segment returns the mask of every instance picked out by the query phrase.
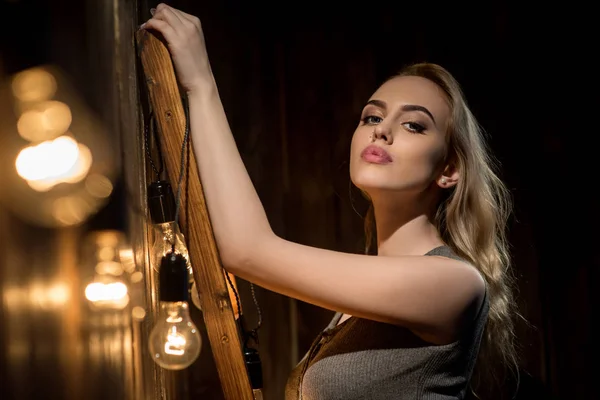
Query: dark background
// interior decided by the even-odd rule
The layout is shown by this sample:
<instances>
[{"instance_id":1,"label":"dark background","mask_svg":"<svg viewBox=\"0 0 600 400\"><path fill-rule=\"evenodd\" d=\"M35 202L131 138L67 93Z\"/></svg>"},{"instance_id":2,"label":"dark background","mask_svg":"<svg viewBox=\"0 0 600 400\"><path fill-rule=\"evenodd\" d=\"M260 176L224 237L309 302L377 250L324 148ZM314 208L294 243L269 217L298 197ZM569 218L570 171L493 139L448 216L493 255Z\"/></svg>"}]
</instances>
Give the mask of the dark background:
<instances>
[{"instance_id":1,"label":"dark background","mask_svg":"<svg viewBox=\"0 0 600 400\"><path fill-rule=\"evenodd\" d=\"M255 3L231 0L218 2L173 1L169 4L202 18L211 62L234 134L275 230L286 238L306 244L347 251L361 251L362 221L352 208L363 211L360 196L349 187L347 157L350 138L364 102L379 83L407 63L418 61L437 62L451 71L462 84L472 110L490 136L490 144L503 166L502 175L514 194L516 207L511 229L512 253L519 286L518 302L528 323L518 326L523 364L522 398L540 397L539 386L559 399L591 399L596 391L592 363L597 352L591 320L598 305L598 212L596 145L599 129L597 113L597 31L590 8L571 2L556 3L466 2L369 2L349 3L307 2ZM93 1L1 1L0 71L7 75L37 64L53 63L63 68L99 116L109 115L103 92L112 81L105 79L95 28L107 17L94 14ZM302 355L316 334L328 321L332 313L304 304L297 304L297 352ZM112 202L89 222L90 229L126 229L124 215L131 211L122 185L117 184ZM290 365L267 365L274 393L280 392ZM139 2L136 26L150 16L145 2ZM266 304L279 296L260 290L258 299ZM287 321L269 321L271 333Z\"/></svg>"}]
</instances>

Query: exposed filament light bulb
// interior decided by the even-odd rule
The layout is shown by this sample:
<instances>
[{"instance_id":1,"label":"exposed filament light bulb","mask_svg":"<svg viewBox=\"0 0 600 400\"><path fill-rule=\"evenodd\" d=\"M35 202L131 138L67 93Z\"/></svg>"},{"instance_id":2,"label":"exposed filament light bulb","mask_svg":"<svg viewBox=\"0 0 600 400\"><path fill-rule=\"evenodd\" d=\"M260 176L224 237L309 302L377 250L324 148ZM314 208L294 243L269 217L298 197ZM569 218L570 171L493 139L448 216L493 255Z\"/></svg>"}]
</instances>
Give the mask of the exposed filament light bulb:
<instances>
[{"instance_id":1,"label":"exposed filament light bulb","mask_svg":"<svg viewBox=\"0 0 600 400\"><path fill-rule=\"evenodd\" d=\"M175 220L175 200L171 185L166 181L159 180L151 183L148 189L148 206L154 230L154 238L150 253L150 261L154 270L158 271L163 257L172 251L183 256L185 260L188 271L188 279L190 283L193 283L192 269L189 255L184 236L179 229L178 225Z\"/></svg>"},{"instance_id":2,"label":"exposed filament light bulb","mask_svg":"<svg viewBox=\"0 0 600 400\"><path fill-rule=\"evenodd\" d=\"M159 180L151 183L148 188L148 206L153 227L153 242L150 252L150 262L154 270L158 272L162 258L167 254L173 251L177 254L181 254L185 259L188 270L188 277L190 297L192 302L197 309L202 310L198 289L194 277L188 249L186 245L186 240L175 220L175 213L176 209L175 198L171 185L167 181ZM233 283L234 289L228 284L229 297L234 308L235 318L239 318L239 311L236 298L234 291L238 289L233 275L229 274L229 280Z\"/></svg>"},{"instance_id":3,"label":"exposed filament light bulb","mask_svg":"<svg viewBox=\"0 0 600 400\"><path fill-rule=\"evenodd\" d=\"M160 312L156 324L152 330L149 339L149 350L154 362L163 368L171 370L180 370L189 367L198 357L201 351L202 341L199 331L190 317L188 301L189 292L188 285L188 274L186 260L181 254L169 253L161 259L159 275L159 290Z\"/></svg>"}]
</instances>

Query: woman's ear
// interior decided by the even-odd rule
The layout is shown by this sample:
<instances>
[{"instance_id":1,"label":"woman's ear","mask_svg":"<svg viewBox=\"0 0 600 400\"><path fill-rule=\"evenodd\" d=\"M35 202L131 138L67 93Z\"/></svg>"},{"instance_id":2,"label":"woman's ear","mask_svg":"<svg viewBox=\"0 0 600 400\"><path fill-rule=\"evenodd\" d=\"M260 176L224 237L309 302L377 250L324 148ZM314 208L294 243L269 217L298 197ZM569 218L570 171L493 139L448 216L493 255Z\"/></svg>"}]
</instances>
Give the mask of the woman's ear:
<instances>
[{"instance_id":1,"label":"woman's ear","mask_svg":"<svg viewBox=\"0 0 600 400\"><path fill-rule=\"evenodd\" d=\"M437 182L438 186L442 188L449 188L453 187L457 184L460 177L460 173L453 163L450 165L446 166L442 174L438 177Z\"/></svg>"}]
</instances>

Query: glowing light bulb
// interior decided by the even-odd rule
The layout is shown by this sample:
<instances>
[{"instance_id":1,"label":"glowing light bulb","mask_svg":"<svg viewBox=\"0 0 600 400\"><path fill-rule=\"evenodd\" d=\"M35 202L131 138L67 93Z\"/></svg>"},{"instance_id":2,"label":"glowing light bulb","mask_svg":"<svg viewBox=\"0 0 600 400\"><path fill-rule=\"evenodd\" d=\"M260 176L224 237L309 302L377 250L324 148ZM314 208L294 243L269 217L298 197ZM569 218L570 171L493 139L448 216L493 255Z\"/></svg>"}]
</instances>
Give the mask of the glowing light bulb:
<instances>
[{"instance_id":1,"label":"glowing light bulb","mask_svg":"<svg viewBox=\"0 0 600 400\"><path fill-rule=\"evenodd\" d=\"M181 254L169 253L162 258L159 273L159 289L160 311L157 321L149 337L149 350L152 358L160 367L171 370L179 370L187 368L197 359L201 351L202 341L199 331L190 317L188 301L189 291L189 285L187 265L185 258Z\"/></svg>"},{"instance_id":2,"label":"glowing light bulb","mask_svg":"<svg viewBox=\"0 0 600 400\"><path fill-rule=\"evenodd\" d=\"M169 222L158 223L154 225L154 239L151 250L151 261L153 268L157 271L159 271L161 261L164 256L173 251L173 245L175 253L180 254L184 257L189 274L191 275L191 267L188 250L185 242L185 238L174 221Z\"/></svg>"},{"instance_id":3,"label":"glowing light bulb","mask_svg":"<svg viewBox=\"0 0 600 400\"><path fill-rule=\"evenodd\" d=\"M189 255L184 235L181 233L175 220L175 200L171 185L166 181L155 181L150 184L148 188L148 206L151 218L154 228L154 238L150 254L150 258L151 264L156 271L158 271L163 257L174 250L176 253L180 254L185 258L189 276L190 283L193 282L192 270L190 262Z\"/></svg>"},{"instance_id":4,"label":"glowing light bulb","mask_svg":"<svg viewBox=\"0 0 600 400\"><path fill-rule=\"evenodd\" d=\"M126 308L130 301L127 279L123 275L123 266L119 259L118 249L123 239L123 234L116 231L107 230L90 233L86 239L83 253L87 262L93 263L94 267L93 276L85 288L85 297L88 301L89 306L95 311L108 310L122 310Z\"/></svg>"},{"instance_id":5,"label":"glowing light bulb","mask_svg":"<svg viewBox=\"0 0 600 400\"><path fill-rule=\"evenodd\" d=\"M197 309L202 310L196 282L193 276L193 271L185 238L179 229L178 225L175 220L175 198L170 184L166 181L160 181L151 182L148 188L148 206L154 229L153 242L150 252L150 262L155 271L159 271L161 261L165 255L173 251L177 254L182 255L186 262L188 270L189 296L192 302ZM235 319L239 316L236 297L232 288L228 285L229 296L235 311ZM237 291L237 288L234 275L230 275L230 279Z\"/></svg>"},{"instance_id":6,"label":"glowing light bulb","mask_svg":"<svg viewBox=\"0 0 600 400\"><path fill-rule=\"evenodd\" d=\"M108 282L110 283L95 281L87 285L85 291L85 296L96 309L122 309L126 307L129 302L128 289L126 284L120 281Z\"/></svg>"}]
</instances>

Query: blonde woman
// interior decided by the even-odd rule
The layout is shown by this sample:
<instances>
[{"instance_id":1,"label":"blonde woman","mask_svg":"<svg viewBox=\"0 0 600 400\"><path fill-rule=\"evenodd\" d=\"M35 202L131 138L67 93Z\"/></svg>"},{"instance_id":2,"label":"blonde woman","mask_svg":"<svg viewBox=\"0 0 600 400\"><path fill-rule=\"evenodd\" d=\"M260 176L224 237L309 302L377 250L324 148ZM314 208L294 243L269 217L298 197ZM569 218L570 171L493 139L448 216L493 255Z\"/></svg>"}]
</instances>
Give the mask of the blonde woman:
<instances>
[{"instance_id":1,"label":"blonde woman","mask_svg":"<svg viewBox=\"0 0 600 400\"><path fill-rule=\"evenodd\" d=\"M212 74L199 19L162 3L142 28L159 31L167 41L181 86L187 91L192 140L219 251L226 268L235 275L266 288L337 312L330 325L316 338L308 353L292 372L285 393L286 400L421 399L463 399L469 392L474 374L487 388L487 368L495 357L509 366L513 360L511 304L505 229L510 203L507 191L495 173L481 131L454 78L442 67L431 64L413 64L382 84L367 101L351 141L350 172L353 183L369 197L372 207L369 224L376 243L376 255L349 254L300 245L275 235L238 152Z\"/></svg>"}]
</instances>

